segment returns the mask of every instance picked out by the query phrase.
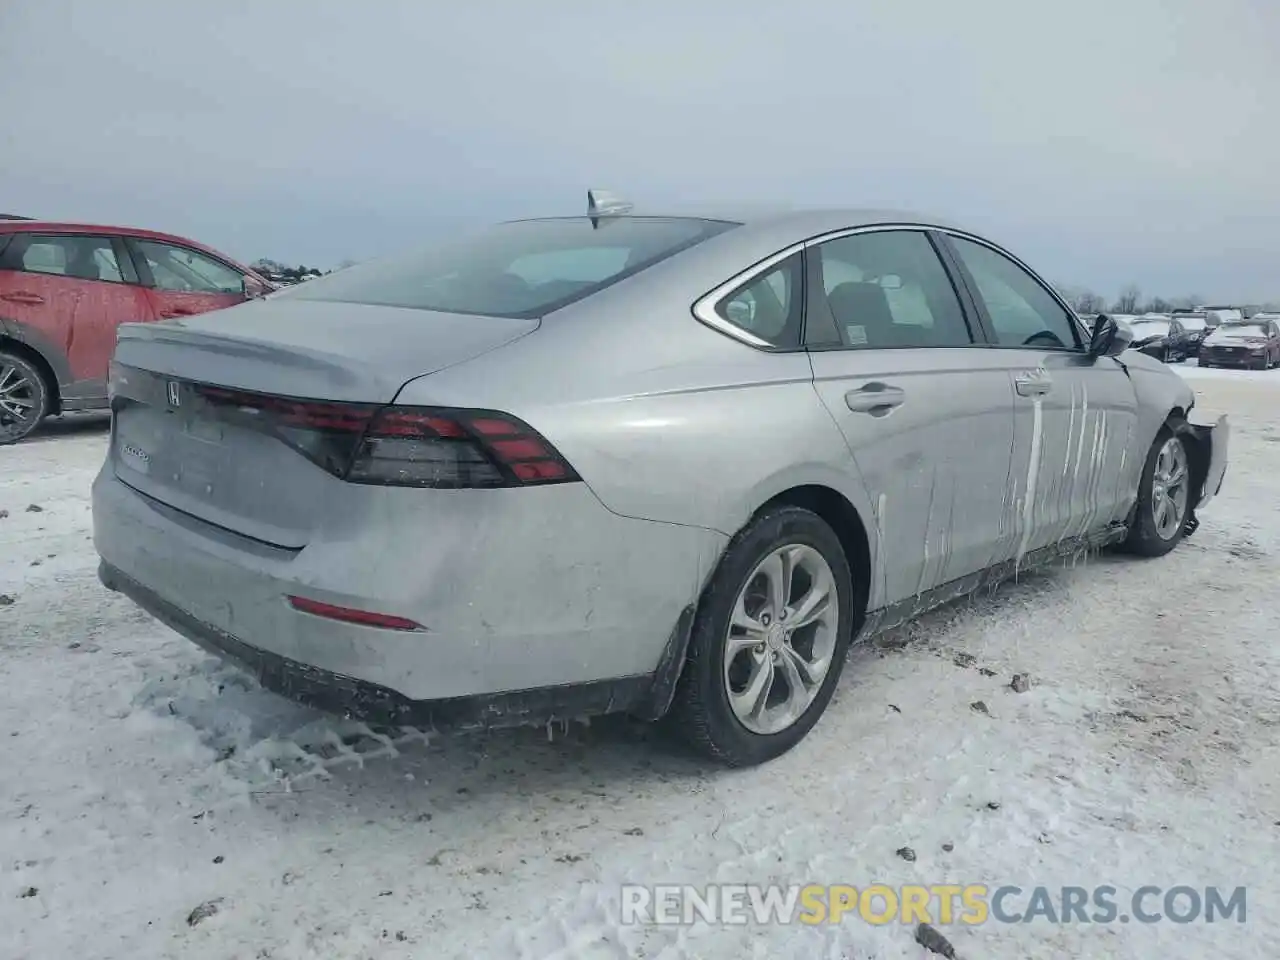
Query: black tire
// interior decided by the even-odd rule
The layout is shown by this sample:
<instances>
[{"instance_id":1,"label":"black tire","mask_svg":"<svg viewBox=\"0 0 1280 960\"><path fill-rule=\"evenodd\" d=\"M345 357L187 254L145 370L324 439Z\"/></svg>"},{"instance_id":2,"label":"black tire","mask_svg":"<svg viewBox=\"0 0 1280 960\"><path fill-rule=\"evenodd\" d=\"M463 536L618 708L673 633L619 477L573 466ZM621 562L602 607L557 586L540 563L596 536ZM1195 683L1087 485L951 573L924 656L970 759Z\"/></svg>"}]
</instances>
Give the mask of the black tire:
<instances>
[{"instance_id":1,"label":"black tire","mask_svg":"<svg viewBox=\"0 0 1280 960\"><path fill-rule=\"evenodd\" d=\"M701 754L734 767L757 765L782 755L806 736L827 707L839 679L852 637L852 626L856 615L850 567L838 537L827 523L811 511L796 506L780 506L763 511L732 539L703 593L692 628L686 660L666 722L684 740ZM738 720L729 702L724 663L730 619L739 594L758 565L768 554L789 543L811 547L825 560L833 575L839 610L830 667L811 703L791 725L771 735L752 732Z\"/></svg>"},{"instance_id":2,"label":"black tire","mask_svg":"<svg viewBox=\"0 0 1280 960\"><path fill-rule=\"evenodd\" d=\"M1122 547L1125 552L1144 557L1160 557L1172 551L1181 541L1185 535L1185 519L1191 509L1190 452L1187 448L1185 439L1176 432L1182 423L1174 420L1161 427L1148 453L1139 482L1138 498L1133 521ZM1153 480L1160 451L1167 441L1175 436L1186 454L1188 495L1187 505L1182 521L1170 537L1162 537L1157 528L1152 507L1153 495Z\"/></svg>"},{"instance_id":3,"label":"black tire","mask_svg":"<svg viewBox=\"0 0 1280 960\"><path fill-rule=\"evenodd\" d=\"M0 349L0 383L7 384L0 387L5 393L0 395L0 445L15 443L27 437L49 413L52 400L50 388L40 370L23 356ZM19 406L11 402L9 406L4 405L5 399L22 401L26 416L17 415L12 411Z\"/></svg>"}]
</instances>

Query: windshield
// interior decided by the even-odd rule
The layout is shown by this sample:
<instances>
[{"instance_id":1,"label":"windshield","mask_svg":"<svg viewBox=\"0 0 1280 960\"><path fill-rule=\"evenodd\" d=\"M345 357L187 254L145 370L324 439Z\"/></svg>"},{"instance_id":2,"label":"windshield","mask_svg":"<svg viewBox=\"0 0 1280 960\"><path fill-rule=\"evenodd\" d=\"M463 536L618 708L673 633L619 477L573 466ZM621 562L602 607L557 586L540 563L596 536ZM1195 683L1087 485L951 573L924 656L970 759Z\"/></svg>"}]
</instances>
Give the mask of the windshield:
<instances>
[{"instance_id":1,"label":"windshield","mask_svg":"<svg viewBox=\"0 0 1280 960\"><path fill-rule=\"evenodd\" d=\"M1166 336L1169 332L1171 324L1167 321L1150 319L1152 320L1134 320L1129 323L1136 341L1153 337Z\"/></svg>"},{"instance_id":2,"label":"windshield","mask_svg":"<svg viewBox=\"0 0 1280 960\"><path fill-rule=\"evenodd\" d=\"M348 302L511 318L538 317L596 292L655 263L737 225L728 222L689 218L609 218L594 227L588 217L507 222L436 248L358 265L296 287L278 296L307 300Z\"/></svg>"},{"instance_id":3,"label":"windshield","mask_svg":"<svg viewBox=\"0 0 1280 960\"><path fill-rule=\"evenodd\" d=\"M1205 318L1197 316L1187 315L1179 315L1177 318L1184 328L1191 331L1199 331L1206 328L1206 323Z\"/></svg>"},{"instance_id":4,"label":"windshield","mask_svg":"<svg viewBox=\"0 0 1280 960\"><path fill-rule=\"evenodd\" d=\"M1265 326L1261 324L1243 323L1229 323L1220 326L1214 335L1215 339L1232 339L1265 338L1267 333Z\"/></svg>"}]
</instances>

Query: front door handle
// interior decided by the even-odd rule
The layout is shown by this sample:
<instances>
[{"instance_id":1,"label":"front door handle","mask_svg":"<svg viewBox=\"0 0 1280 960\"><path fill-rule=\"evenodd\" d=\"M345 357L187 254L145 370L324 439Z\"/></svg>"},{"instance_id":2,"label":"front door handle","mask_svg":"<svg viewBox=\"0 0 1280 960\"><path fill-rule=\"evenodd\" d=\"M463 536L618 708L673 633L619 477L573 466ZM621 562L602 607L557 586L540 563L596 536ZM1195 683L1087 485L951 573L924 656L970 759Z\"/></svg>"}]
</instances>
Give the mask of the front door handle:
<instances>
[{"instance_id":1,"label":"front door handle","mask_svg":"<svg viewBox=\"0 0 1280 960\"><path fill-rule=\"evenodd\" d=\"M1022 396L1031 397L1043 396L1051 392L1053 380L1046 371L1032 371L1020 374L1015 377L1015 387L1018 394Z\"/></svg>"},{"instance_id":2,"label":"front door handle","mask_svg":"<svg viewBox=\"0 0 1280 960\"><path fill-rule=\"evenodd\" d=\"M20 291L0 294L0 299L20 304L35 305L44 304L45 298L37 294Z\"/></svg>"},{"instance_id":3,"label":"front door handle","mask_svg":"<svg viewBox=\"0 0 1280 960\"><path fill-rule=\"evenodd\" d=\"M906 396L904 391L900 388L879 382L871 382L860 388L848 391L845 395L845 401L849 409L854 412L871 414L878 417L887 415L905 402Z\"/></svg>"},{"instance_id":4,"label":"front door handle","mask_svg":"<svg viewBox=\"0 0 1280 960\"><path fill-rule=\"evenodd\" d=\"M194 315L196 311L190 308L176 307L161 311L160 316L165 319Z\"/></svg>"}]
</instances>

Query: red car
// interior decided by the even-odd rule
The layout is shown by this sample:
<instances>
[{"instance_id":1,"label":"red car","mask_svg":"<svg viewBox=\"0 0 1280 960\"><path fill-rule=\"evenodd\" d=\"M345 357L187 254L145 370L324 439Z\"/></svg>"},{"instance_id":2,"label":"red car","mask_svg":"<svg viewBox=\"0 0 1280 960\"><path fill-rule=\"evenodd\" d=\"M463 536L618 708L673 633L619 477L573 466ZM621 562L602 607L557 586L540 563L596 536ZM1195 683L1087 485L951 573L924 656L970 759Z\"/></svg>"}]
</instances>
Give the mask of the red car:
<instances>
[{"instance_id":1,"label":"red car","mask_svg":"<svg viewBox=\"0 0 1280 960\"><path fill-rule=\"evenodd\" d=\"M119 324L127 322L160 320L224 308L272 290L270 282L249 268L205 246L177 236L138 229L7 219L0 221L0 446L27 436L44 417L69 411L99 409L107 407L107 375Z\"/></svg>"}]
</instances>

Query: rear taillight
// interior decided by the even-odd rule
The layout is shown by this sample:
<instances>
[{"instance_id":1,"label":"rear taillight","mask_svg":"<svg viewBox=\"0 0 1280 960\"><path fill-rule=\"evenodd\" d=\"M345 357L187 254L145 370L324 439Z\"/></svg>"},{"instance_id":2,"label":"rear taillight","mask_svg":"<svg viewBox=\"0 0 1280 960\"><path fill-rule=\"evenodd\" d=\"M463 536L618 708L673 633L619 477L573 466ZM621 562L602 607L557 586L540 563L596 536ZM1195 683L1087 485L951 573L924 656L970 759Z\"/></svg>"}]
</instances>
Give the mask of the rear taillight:
<instances>
[{"instance_id":1,"label":"rear taillight","mask_svg":"<svg viewBox=\"0 0 1280 960\"><path fill-rule=\"evenodd\" d=\"M353 483L438 488L500 488L578 481L580 477L547 440L518 418L496 411L316 402L275 397L200 385L196 390L206 401L241 422L271 432L332 474Z\"/></svg>"}]
</instances>

